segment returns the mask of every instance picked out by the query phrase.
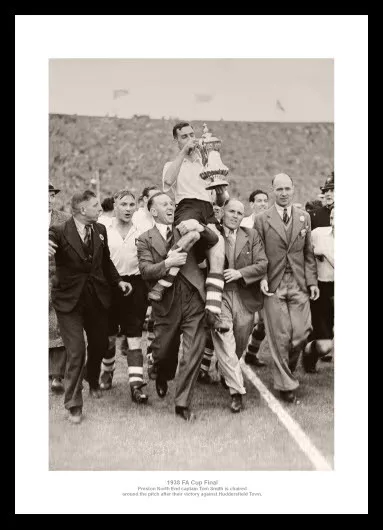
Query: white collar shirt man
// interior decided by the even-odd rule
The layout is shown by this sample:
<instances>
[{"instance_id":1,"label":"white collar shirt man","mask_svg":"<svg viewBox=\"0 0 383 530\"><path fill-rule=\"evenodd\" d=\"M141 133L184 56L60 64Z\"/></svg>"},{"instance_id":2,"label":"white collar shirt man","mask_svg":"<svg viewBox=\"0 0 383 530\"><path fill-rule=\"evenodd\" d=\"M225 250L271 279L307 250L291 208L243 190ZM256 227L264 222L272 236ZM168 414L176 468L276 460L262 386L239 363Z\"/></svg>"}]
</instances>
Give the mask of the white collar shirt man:
<instances>
[{"instance_id":1,"label":"white collar shirt man","mask_svg":"<svg viewBox=\"0 0 383 530\"><path fill-rule=\"evenodd\" d=\"M166 185L164 179L167 169L172 162L167 162L164 167L163 172L163 191L167 192L171 190L174 192L175 200L175 204L179 204L180 201L184 199L196 199L208 202L212 202L212 195L210 191L205 189L207 184L200 176L200 174L204 169L201 157L197 154L193 161L187 158L184 159L177 178L174 184L171 186Z\"/></svg>"},{"instance_id":2,"label":"white collar shirt man","mask_svg":"<svg viewBox=\"0 0 383 530\"><path fill-rule=\"evenodd\" d=\"M313 230L311 234L313 246L316 254L323 254L330 255L334 260L334 237L331 226L319 227ZM334 269L325 257L322 262L316 258L318 276L318 280L322 282L334 282Z\"/></svg>"},{"instance_id":3,"label":"white collar shirt man","mask_svg":"<svg viewBox=\"0 0 383 530\"><path fill-rule=\"evenodd\" d=\"M154 220L147 208L140 208L133 214L132 218L132 222L137 228L141 234L153 228L154 224Z\"/></svg>"},{"instance_id":4,"label":"white collar shirt man","mask_svg":"<svg viewBox=\"0 0 383 530\"><path fill-rule=\"evenodd\" d=\"M110 256L120 276L130 276L139 275L138 261L136 243L136 239L139 237L140 233L133 224L127 235L123 238L117 228L117 220L113 219L111 224L107 228L108 244L110 252Z\"/></svg>"}]
</instances>

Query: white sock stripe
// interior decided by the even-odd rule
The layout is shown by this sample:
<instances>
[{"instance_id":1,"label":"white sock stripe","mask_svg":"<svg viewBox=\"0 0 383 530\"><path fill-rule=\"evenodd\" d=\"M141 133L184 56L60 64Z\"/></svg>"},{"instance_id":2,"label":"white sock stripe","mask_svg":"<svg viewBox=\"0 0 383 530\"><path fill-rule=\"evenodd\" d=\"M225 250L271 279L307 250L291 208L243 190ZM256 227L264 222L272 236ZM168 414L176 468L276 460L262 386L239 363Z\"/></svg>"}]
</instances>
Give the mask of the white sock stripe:
<instances>
[{"instance_id":1,"label":"white sock stripe","mask_svg":"<svg viewBox=\"0 0 383 530\"><path fill-rule=\"evenodd\" d=\"M157 282L164 287L169 287L173 284L169 282L164 280L165 279L161 279Z\"/></svg>"},{"instance_id":2,"label":"white sock stripe","mask_svg":"<svg viewBox=\"0 0 383 530\"><path fill-rule=\"evenodd\" d=\"M114 357L107 359L103 359L102 362L103 364L108 365L113 364L115 361L115 357L116 359L115 355Z\"/></svg>"},{"instance_id":3,"label":"white sock stripe","mask_svg":"<svg viewBox=\"0 0 383 530\"><path fill-rule=\"evenodd\" d=\"M170 275L175 276L177 275L180 269L179 267L171 267L168 272Z\"/></svg>"},{"instance_id":4,"label":"white sock stripe","mask_svg":"<svg viewBox=\"0 0 383 530\"><path fill-rule=\"evenodd\" d=\"M137 376L139 377L133 377L129 376L129 381L130 383L135 382L142 382L143 380L142 375L141 377Z\"/></svg>"},{"instance_id":5,"label":"white sock stripe","mask_svg":"<svg viewBox=\"0 0 383 530\"><path fill-rule=\"evenodd\" d=\"M221 314L221 310L220 307L217 307L213 305L210 305L206 304L205 308L209 310L213 313L217 314Z\"/></svg>"},{"instance_id":6,"label":"white sock stripe","mask_svg":"<svg viewBox=\"0 0 383 530\"><path fill-rule=\"evenodd\" d=\"M211 285L213 285L223 289L224 287L224 280L220 280L213 278L209 278L209 276L206 280L206 286Z\"/></svg>"},{"instance_id":7,"label":"white sock stripe","mask_svg":"<svg viewBox=\"0 0 383 530\"><path fill-rule=\"evenodd\" d=\"M128 372L129 376L132 375L142 375L143 373L143 367L128 367Z\"/></svg>"},{"instance_id":8,"label":"white sock stripe","mask_svg":"<svg viewBox=\"0 0 383 530\"><path fill-rule=\"evenodd\" d=\"M211 292L207 291L206 294L206 300L209 301L216 301L221 302L222 298L222 293L215 292Z\"/></svg>"},{"instance_id":9,"label":"white sock stripe","mask_svg":"<svg viewBox=\"0 0 383 530\"><path fill-rule=\"evenodd\" d=\"M113 372L115 370L115 366L113 362L113 365L107 366L103 364L102 368L102 372Z\"/></svg>"}]
</instances>

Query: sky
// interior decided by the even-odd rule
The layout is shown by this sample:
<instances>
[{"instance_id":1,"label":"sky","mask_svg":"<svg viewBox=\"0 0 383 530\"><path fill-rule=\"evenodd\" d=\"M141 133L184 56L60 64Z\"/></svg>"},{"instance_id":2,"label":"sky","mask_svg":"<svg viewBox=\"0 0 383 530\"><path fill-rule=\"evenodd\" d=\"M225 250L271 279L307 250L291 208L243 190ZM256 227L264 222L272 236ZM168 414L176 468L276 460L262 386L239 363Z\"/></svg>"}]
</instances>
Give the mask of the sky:
<instances>
[{"instance_id":1,"label":"sky","mask_svg":"<svg viewBox=\"0 0 383 530\"><path fill-rule=\"evenodd\" d=\"M188 120L214 120L300 122L334 122L334 64L332 59L50 59L49 64L49 112L53 113L98 116L115 116L127 118L137 115L148 115L153 118L178 118Z\"/></svg>"}]
</instances>

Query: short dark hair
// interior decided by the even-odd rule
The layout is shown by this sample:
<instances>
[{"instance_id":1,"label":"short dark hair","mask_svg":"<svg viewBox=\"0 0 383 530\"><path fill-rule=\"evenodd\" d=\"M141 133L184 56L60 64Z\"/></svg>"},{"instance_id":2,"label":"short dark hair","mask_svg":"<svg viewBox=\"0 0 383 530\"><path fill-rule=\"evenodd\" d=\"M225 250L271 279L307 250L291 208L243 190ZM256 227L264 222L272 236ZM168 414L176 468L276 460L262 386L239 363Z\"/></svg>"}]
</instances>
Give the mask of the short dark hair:
<instances>
[{"instance_id":1,"label":"short dark hair","mask_svg":"<svg viewBox=\"0 0 383 530\"><path fill-rule=\"evenodd\" d=\"M152 195L148 201L147 206L148 210L150 211L150 210L153 205L154 199L162 195L166 195L166 196L170 197L166 192L160 191L159 192Z\"/></svg>"},{"instance_id":2,"label":"short dark hair","mask_svg":"<svg viewBox=\"0 0 383 530\"><path fill-rule=\"evenodd\" d=\"M86 202L92 198L96 198L97 197L95 193L91 190L88 189L83 191L75 193L72 197L71 202L71 207L73 212L75 212L79 211L79 206L82 202Z\"/></svg>"},{"instance_id":3,"label":"short dark hair","mask_svg":"<svg viewBox=\"0 0 383 530\"><path fill-rule=\"evenodd\" d=\"M126 196L131 196L135 201L135 197L134 194L130 191L127 189L125 188L118 191L114 194L114 200L119 200L125 197Z\"/></svg>"},{"instance_id":4,"label":"short dark hair","mask_svg":"<svg viewBox=\"0 0 383 530\"><path fill-rule=\"evenodd\" d=\"M177 139L178 130L180 130L185 127L189 126L192 127L189 122L178 122L173 128L173 132L172 132L174 140L175 139Z\"/></svg>"},{"instance_id":5,"label":"short dark hair","mask_svg":"<svg viewBox=\"0 0 383 530\"><path fill-rule=\"evenodd\" d=\"M148 198L149 194L149 192L155 189L158 189L160 192L160 190L159 186L155 185L151 185L153 186L148 186L143 189L142 194L142 198L144 197Z\"/></svg>"},{"instance_id":6,"label":"short dark hair","mask_svg":"<svg viewBox=\"0 0 383 530\"><path fill-rule=\"evenodd\" d=\"M275 175L272 179L272 185L274 185L275 178L281 174L282 173ZM286 175L290 178L290 179L293 186L294 186L294 184L293 180L291 176L285 173L283 174Z\"/></svg>"},{"instance_id":7,"label":"short dark hair","mask_svg":"<svg viewBox=\"0 0 383 530\"><path fill-rule=\"evenodd\" d=\"M104 212L108 212L113 210L114 206L114 198L112 197L107 197L102 201L101 206Z\"/></svg>"},{"instance_id":8,"label":"short dark hair","mask_svg":"<svg viewBox=\"0 0 383 530\"><path fill-rule=\"evenodd\" d=\"M249 202L254 202L256 196L260 194L263 194L267 196L268 199L269 197L268 193L260 189L257 189L250 194L249 198Z\"/></svg>"}]
</instances>

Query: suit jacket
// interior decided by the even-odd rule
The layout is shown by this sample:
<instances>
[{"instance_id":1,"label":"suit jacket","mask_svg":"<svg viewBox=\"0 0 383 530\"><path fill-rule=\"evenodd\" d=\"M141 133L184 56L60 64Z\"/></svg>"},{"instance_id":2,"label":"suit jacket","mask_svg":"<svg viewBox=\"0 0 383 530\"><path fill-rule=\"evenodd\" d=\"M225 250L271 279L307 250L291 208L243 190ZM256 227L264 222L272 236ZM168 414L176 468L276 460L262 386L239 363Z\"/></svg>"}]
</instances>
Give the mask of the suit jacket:
<instances>
[{"instance_id":1,"label":"suit jacket","mask_svg":"<svg viewBox=\"0 0 383 530\"><path fill-rule=\"evenodd\" d=\"M80 236L72 216L66 222L51 226L49 230L49 238L58 245L55 255L56 271L52 281L51 297L54 308L58 311L66 313L72 311L78 302L88 279L93 284L96 295L106 310L110 307L111 299L110 285L117 285L121 279L110 257L105 226L98 223L93 224L93 257L90 262L85 254Z\"/></svg>"},{"instance_id":2,"label":"suit jacket","mask_svg":"<svg viewBox=\"0 0 383 530\"><path fill-rule=\"evenodd\" d=\"M252 228L239 227L237 232L235 248L235 269L241 272L242 277L237 283L239 288L238 292L244 304L250 312L256 312L263 308L263 297L260 288L260 280L266 275L268 262L262 241L257 231ZM229 267L229 260L227 251L228 247L227 239L223 229L223 235L225 242L225 269Z\"/></svg>"},{"instance_id":3,"label":"suit jacket","mask_svg":"<svg viewBox=\"0 0 383 530\"><path fill-rule=\"evenodd\" d=\"M142 277L151 289L159 279L164 278L167 274L165 263L167 255L166 243L155 225L153 228L142 234L137 240L137 248L139 265L139 269ZM181 268L180 272L198 291L203 302L206 300L204 275L198 265L195 248L193 247L189 250L186 262ZM163 298L161 302L152 302L153 308L164 316L170 311L174 296L175 281L172 286L166 289ZM200 233L201 238L199 242L206 249L210 248L218 242L218 236L206 226L204 232ZM174 242L176 243L181 237L178 229L173 229Z\"/></svg>"},{"instance_id":4,"label":"suit jacket","mask_svg":"<svg viewBox=\"0 0 383 530\"><path fill-rule=\"evenodd\" d=\"M292 205L292 233L290 243L288 244L286 231L283 222L274 205L273 206L255 217L255 227L258 231L263 241L268 262L267 278L270 292L275 292L281 282L288 261L299 286L305 292L307 292L307 287L317 285L317 268L311 242L311 226L310 217L307 212Z\"/></svg>"},{"instance_id":5,"label":"suit jacket","mask_svg":"<svg viewBox=\"0 0 383 530\"><path fill-rule=\"evenodd\" d=\"M59 224L64 222L68 220L71 216L67 213L59 210L52 209L51 213L51 217L49 227L53 225ZM55 273L56 268L55 264L55 260L54 255L53 257L49 257L49 279L51 280L53 277Z\"/></svg>"}]
</instances>

